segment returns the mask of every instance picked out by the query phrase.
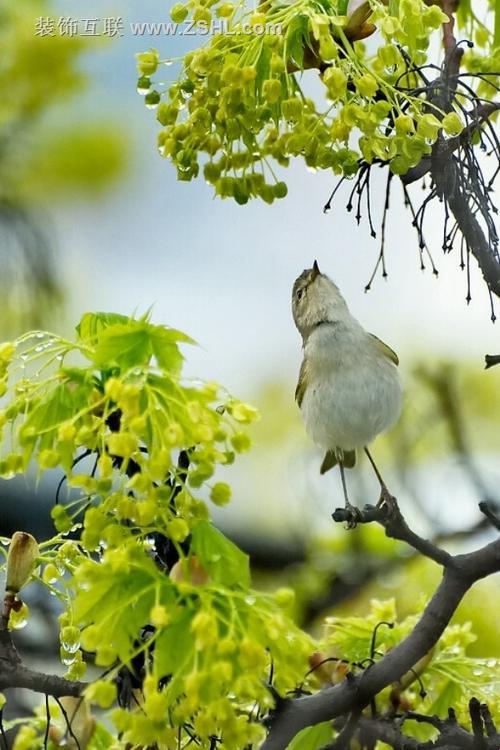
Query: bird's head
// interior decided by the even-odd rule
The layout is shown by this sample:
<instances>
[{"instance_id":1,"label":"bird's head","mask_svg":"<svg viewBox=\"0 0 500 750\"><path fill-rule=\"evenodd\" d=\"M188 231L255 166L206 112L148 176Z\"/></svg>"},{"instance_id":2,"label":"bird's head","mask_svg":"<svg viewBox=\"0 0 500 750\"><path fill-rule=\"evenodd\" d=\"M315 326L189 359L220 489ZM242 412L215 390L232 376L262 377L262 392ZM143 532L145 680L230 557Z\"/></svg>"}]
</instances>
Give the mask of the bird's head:
<instances>
[{"instance_id":1,"label":"bird's head","mask_svg":"<svg viewBox=\"0 0 500 750\"><path fill-rule=\"evenodd\" d=\"M304 270L296 280L293 287L292 298L292 307L293 317L296 325L304 340L319 325L323 323L335 323L345 318L349 313L346 303L338 288L326 275L321 273L316 260L311 268Z\"/></svg>"}]
</instances>

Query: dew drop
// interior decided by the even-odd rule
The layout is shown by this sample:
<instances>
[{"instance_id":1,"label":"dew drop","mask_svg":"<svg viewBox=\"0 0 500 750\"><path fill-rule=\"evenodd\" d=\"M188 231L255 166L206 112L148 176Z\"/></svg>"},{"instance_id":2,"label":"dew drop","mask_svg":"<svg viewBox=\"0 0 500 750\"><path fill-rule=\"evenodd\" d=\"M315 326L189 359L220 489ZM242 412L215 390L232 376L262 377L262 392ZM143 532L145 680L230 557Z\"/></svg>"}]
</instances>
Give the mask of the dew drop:
<instances>
[{"instance_id":1,"label":"dew drop","mask_svg":"<svg viewBox=\"0 0 500 750\"><path fill-rule=\"evenodd\" d=\"M64 650L68 652L68 654L74 654L79 650L80 646L79 642L74 643L70 643L62 642L61 644L64 649ZM74 661L74 658L71 660Z\"/></svg>"}]
</instances>

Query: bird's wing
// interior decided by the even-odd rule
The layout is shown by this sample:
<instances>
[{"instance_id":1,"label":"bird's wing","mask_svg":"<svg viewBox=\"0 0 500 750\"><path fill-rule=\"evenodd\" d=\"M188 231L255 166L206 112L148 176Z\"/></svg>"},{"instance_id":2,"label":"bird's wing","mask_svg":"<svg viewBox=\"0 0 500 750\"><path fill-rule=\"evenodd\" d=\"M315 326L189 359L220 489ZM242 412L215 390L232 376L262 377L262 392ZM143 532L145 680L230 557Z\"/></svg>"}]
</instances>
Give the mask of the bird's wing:
<instances>
[{"instance_id":1,"label":"bird's wing","mask_svg":"<svg viewBox=\"0 0 500 750\"><path fill-rule=\"evenodd\" d=\"M399 359L396 353L386 344L383 341L373 334L369 334L373 339L375 344L378 349L385 357L393 362L396 366L399 365Z\"/></svg>"},{"instance_id":2,"label":"bird's wing","mask_svg":"<svg viewBox=\"0 0 500 750\"><path fill-rule=\"evenodd\" d=\"M301 407L303 399L307 386L307 360L304 358L301 364L298 382L295 391L295 399L299 407Z\"/></svg>"}]
</instances>

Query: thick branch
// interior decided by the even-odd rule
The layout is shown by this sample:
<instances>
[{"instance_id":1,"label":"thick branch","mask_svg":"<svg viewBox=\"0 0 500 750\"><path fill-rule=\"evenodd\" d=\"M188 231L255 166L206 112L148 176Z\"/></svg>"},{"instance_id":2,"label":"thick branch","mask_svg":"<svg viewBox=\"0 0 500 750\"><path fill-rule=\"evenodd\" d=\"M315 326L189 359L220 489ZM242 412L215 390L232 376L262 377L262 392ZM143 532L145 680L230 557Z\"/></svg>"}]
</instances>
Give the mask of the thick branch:
<instances>
[{"instance_id":1,"label":"thick branch","mask_svg":"<svg viewBox=\"0 0 500 750\"><path fill-rule=\"evenodd\" d=\"M12 688L23 688L59 698L65 696L79 697L86 687L86 683L68 680L61 677L40 672L28 668L23 665L12 640L10 632L6 629L0 629L0 690Z\"/></svg>"},{"instance_id":2,"label":"thick branch","mask_svg":"<svg viewBox=\"0 0 500 750\"><path fill-rule=\"evenodd\" d=\"M36 692L45 694L59 698L65 696L80 697L87 686L86 683L68 680L56 675L52 675L32 670L23 666L19 666L13 672L4 672L0 673L0 690L4 690L10 688L24 688Z\"/></svg>"},{"instance_id":3,"label":"thick branch","mask_svg":"<svg viewBox=\"0 0 500 750\"><path fill-rule=\"evenodd\" d=\"M433 156L431 174L439 195L445 199L470 250L476 259L486 283L491 292L500 297L500 264L490 245L480 224L470 207L468 196L460 178L460 171L457 162L442 151L440 141L435 145L436 151Z\"/></svg>"},{"instance_id":4,"label":"thick branch","mask_svg":"<svg viewBox=\"0 0 500 750\"><path fill-rule=\"evenodd\" d=\"M456 9L456 3L452 0L442 0L441 7L443 11L448 17L449 21L443 24L443 43L446 53L447 54L451 54L456 46L456 40L454 34L454 20L453 13Z\"/></svg>"},{"instance_id":5,"label":"thick branch","mask_svg":"<svg viewBox=\"0 0 500 750\"><path fill-rule=\"evenodd\" d=\"M399 679L419 661L438 641L466 592L478 580L500 570L500 539L470 553L451 557L445 568L443 579L412 632L392 650L362 673L355 676L351 675L341 683L313 695L281 701L272 719L269 734L260 750L284 750L296 734L303 728L321 722L331 720L367 706L372 698L384 688Z\"/></svg>"}]
</instances>

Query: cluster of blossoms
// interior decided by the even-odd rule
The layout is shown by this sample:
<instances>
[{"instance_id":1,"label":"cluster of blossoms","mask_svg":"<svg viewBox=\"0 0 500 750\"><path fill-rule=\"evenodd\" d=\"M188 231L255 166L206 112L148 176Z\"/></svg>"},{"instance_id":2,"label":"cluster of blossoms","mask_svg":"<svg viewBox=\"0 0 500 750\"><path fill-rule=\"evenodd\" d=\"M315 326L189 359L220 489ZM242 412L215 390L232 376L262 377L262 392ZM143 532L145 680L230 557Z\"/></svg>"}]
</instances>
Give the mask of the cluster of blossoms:
<instances>
[{"instance_id":1,"label":"cluster of blossoms","mask_svg":"<svg viewBox=\"0 0 500 750\"><path fill-rule=\"evenodd\" d=\"M178 344L193 342L181 332L141 320L100 313L83 316L74 343L39 331L0 347L0 375L5 405L0 412L4 446L0 473L5 479L25 471L33 460L41 471L59 469L67 486L51 513L58 534L39 546L40 580L63 603L60 619L60 657L70 679L82 679L86 670L84 654L92 653L95 665L106 674L87 688L87 699L109 709L117 698L120 671L141 656L143 686L135 699L141 708L116 709L110 714L125 744L159 744L167 748L196 734L203 742L216 735L225 750L237 750L263 737L254 709L255 700L266 710L273 700L265 684L273 664L278 669L277 688L291 690L307 671L307 657L314 649L312 639L293 625L285 612L290 596L286 590L269 597L250 590L249 558L210 523L208 501L221 506L230 500L229 484L212 479L215 472L251 446L244 427L258 417L255 408L224 393L216 384L184 381L181 372L183 358ZM28 614L25 604L10 619L10 627L25 626ZM175 565L161 556L161 544L169 546Z\"/></svg>"},{"instance_id":2,"label":"cluster of blossoms","mask_svg":"<svg viewBox=\"0 0 500 750\"><path fill-rule=\"evenodd\" d=\"M265 3L254 13L228 3L176 4L171 14L174 21L191 15L194 21L206 24L213 15L227 18L227 32L213 36L204 46L183 56L180 78L170 86L151 80L166 62L155 49L138 55L139 91L145 95L146 105L155 109L162 128L158 135L159 152L176 166L179 180L191 180L201 173L220 198L231 197L241 204L256 196L269 203L286 195L287 185L274 174L277 166L287 167L292 157L302 157L310 169L331 169L335 174L351 177L357 173L361 159L370 164L376 160L389 165L392 173L403 174L428 154L441 131L446 137L457 136L466 124L462 110L445 113L419 96L422 81L417 70L426 64L430 37L448 18L437 5L428 5L422 0L405 0L388 6L377 0L362 2L300 0L291 4ZM282 34L253 35L242 31L250 26L261 27L263 23L279 25ZM317 68L322 90L304 91L312 79L299 77L307 68ZM376 31L379 43L374 54L368 54L361 39ZM491 44L490 34L482 43Z\"/></svg>"}]
</instances>

